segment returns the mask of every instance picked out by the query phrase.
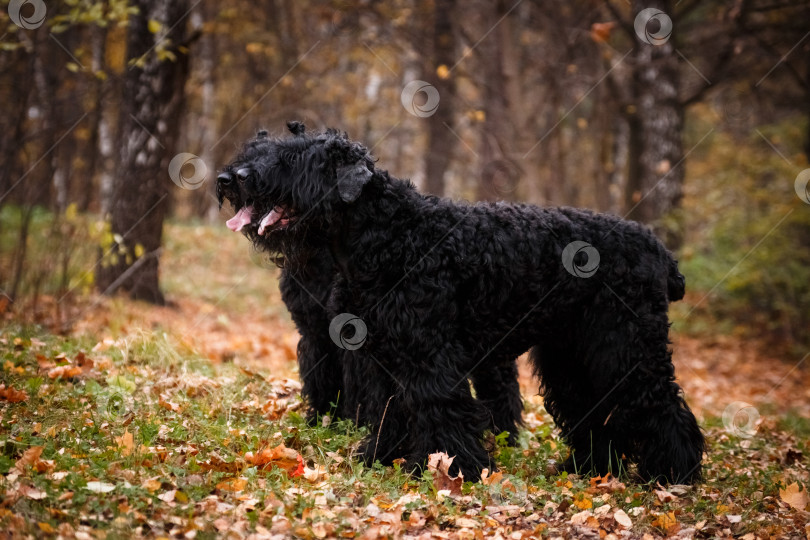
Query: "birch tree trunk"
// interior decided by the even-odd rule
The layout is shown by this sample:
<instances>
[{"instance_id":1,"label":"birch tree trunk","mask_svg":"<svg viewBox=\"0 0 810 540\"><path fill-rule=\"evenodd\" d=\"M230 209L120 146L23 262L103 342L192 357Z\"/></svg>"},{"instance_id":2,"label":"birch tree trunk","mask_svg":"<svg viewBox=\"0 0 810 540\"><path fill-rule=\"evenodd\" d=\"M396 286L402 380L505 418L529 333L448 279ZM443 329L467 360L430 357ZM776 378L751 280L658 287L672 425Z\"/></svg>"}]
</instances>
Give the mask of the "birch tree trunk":
<instances>
[{"instance_id":1,"label":"birch tree trunk","mask_svg":"<svg viewBox=\"0 0 810 540\"><path fill-rule=\"evenodd\" d=\"M646 27L649 43L639 37L633 53L634 64L633 83L634 109L631 113L629 158L630 162L626 194L626 204L629 211L628 218L645 223L660 225L660 219L679 207L681 202L684 176L682 137L684 111L679 96L680 78L673 34L663 44L660 37L666 33L664 18L650 21ZM642 1L632 0L632 14L636 16L645 9L652 8L660 10L668 17L672 16L673 6L669 0ZM676 232L659 227L658 231L671 247L677 247L679 240Z\"/></svg>"}]
</instances>

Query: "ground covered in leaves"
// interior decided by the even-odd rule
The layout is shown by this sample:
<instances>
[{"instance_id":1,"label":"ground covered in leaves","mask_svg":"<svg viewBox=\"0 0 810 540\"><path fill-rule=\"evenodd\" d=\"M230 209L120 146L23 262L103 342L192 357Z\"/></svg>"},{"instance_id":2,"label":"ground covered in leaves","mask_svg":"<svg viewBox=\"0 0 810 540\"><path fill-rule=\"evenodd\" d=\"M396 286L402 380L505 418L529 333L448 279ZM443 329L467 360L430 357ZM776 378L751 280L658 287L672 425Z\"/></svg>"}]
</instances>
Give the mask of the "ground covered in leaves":
<instances>
[{"instance_id":1,"label":"ground covered in leaves","mask_svg":"<svg viewBox=\"0 0 810 540\"><path fill-rule=\"evenodd\" d=\"M738 337L693 338L681 333L674 336L678 374L705 429L709 446L705 462L705 482L697 487L642 485L628 473L606 479L554 474L548 463L562 459L567 451L536 393L537 384L524 369L522 384L526 398L525 427L516 448L503 447L496 436L487 437L500 469L475 485L446 475L449 457L435 454L424 472L412 476L395 468L365 468L352 456L364 431L347 422L324 419L315 427L303 422L295 362L296 334L279 299L274 272L235 240L207 227L171 227L164 263L164 284L174 305L165 309L84 295L55 319L46 299L27 317L6 313L0 335L0 529L11 537L120 538L273 538L628 538L688 537L802 538L810 534L808 486L810 375L803 363L769 356ZM746 405L744 418L722 418L734 402Z\"/></svg>"}]
</instances>

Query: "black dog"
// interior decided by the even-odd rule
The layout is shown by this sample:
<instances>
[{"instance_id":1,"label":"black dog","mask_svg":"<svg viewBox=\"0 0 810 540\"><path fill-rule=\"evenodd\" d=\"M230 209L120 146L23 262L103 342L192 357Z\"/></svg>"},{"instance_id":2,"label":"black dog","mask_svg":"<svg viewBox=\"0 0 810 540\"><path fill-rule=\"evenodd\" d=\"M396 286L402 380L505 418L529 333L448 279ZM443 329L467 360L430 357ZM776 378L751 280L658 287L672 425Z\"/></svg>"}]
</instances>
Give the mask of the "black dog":
<instances>
[{"instance_id":1,"label":"black dog","mask_svg":"<svg viewBox=\"0 0 810 540\"><path fill-rule=\"evenodd\" d=\"M406 458L411 465L422 464L430 452L447 451L468 480L479 479L481 468L492 466L480 440L487 427L515 434L520 421L521 404L516 379L515 358L527 350L541 380L545 404L573 451L565 466L601 473L620 470L626 458L636 463L641 476L688 483L699 479L704 440L675 380L668 339L668 303L683 298L684 281L672 256L645 227L613 217L569 208L550 209L520 204L465 204L419 194L411 184L376 168L366 148L334 130L308 135L301 123L289 123L292 138L276 139L261 131L217 179L218 199L228 199L237 211L228 226L241 231L282 266L282 294L302 335L299 357L305 395L314 411L325 412L340 398L338 413L370 425L373 431L362 447L366 461ZM334 335L334 325L353 317L356 335Z\"/></svg>"}]
</instances>

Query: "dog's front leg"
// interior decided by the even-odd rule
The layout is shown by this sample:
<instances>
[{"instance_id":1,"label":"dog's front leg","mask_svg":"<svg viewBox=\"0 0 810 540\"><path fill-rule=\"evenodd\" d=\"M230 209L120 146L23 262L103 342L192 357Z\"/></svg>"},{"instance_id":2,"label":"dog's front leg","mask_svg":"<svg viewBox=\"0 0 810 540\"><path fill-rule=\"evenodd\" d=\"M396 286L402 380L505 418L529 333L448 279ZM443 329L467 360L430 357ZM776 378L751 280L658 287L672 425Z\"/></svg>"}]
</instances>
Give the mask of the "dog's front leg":
<instances>
[{"instance_id":1,"label":"dog's front leg","mask_svg":"<svg viewBox=\"0 0 810 540\"><path fill-rule=\"evenodd\" d=\"M280 285L282 296L301 335L297 348L299 369L302 386L302 394L308 405L308 417L311 422L317 421L318 417L325 414L333 414L343 416L342 402L345 398L343 390L342 356L343 352L330 338L329 333L330 318L326 308L327 299L330 295L333 281L331 267L326 266L319 272L317 267L306 273L284 268Z\"/></svg>"}]
</instances>

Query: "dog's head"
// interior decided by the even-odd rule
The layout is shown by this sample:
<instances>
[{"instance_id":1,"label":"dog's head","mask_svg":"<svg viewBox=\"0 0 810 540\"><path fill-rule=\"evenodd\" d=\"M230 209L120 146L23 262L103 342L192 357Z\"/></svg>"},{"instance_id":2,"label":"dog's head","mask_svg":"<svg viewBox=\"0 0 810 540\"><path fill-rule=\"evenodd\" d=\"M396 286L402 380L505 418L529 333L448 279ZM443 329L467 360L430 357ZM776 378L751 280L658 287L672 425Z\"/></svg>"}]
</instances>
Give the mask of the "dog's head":
<instances>
[{"instance_id":1,"label":"dog's head","mask_svg":"<svg viewBox=\"0 0 810 540\"><path fill-rule=\"evenodd\" d=\"M271 138L266 131L260 131L256 137L247 142L240 153L217 178L216 193L220 205L227 199L237 213L226 223L231 230L243 232L260 247L268 251L280 252L295 237L299 238L330 225L335 215L353 203L361 196L364 186L373 176L374 166L370 154L364 146L349 139L346 134L331 129L321 133L308 134L304 125L299 122L289 122L287 126L292 135L285 138Z\"/></svg>"}]
</instances>

